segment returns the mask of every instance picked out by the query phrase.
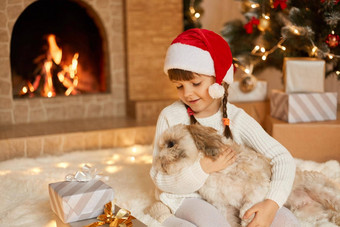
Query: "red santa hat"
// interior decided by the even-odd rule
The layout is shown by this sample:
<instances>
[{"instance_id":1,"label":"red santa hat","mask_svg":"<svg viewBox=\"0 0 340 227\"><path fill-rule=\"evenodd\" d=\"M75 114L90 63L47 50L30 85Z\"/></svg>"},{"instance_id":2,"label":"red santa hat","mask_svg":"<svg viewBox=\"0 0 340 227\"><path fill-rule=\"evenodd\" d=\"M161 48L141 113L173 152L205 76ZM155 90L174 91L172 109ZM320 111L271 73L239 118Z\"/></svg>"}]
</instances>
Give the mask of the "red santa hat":
<instances>
[{"instance_id":1,"label":"red santa hat","mask_svg":"<svg viewBox=\"0 0 340 227\"><path fill-rule=\"evenodd\" d=\"M233 81L233 76L234 70L232 62L232 55L228 43L219 35L209 30L194 28L185 31L175 38L168 49L165 60L164 67L165 74L168 74L168 69L181 69L210 76L215 76L217 82L209 87L209 93L212 98L219 98L223 96L225 91L223 86L221 85L222 81L231 84Z\"/></svg>"}]
</instances>

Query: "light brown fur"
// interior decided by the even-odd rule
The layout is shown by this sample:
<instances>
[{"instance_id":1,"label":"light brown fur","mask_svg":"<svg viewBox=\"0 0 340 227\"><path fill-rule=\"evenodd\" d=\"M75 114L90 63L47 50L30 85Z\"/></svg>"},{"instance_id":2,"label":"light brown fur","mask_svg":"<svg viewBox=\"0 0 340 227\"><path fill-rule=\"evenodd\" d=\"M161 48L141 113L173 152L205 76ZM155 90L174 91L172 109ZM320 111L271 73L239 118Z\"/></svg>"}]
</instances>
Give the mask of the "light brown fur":
<instances>
[{"instance_id":1,"label":"light brown fur","mask_svg":"<svg viewBox=\"0 0 340 227\"><path fill-rule=\"evenodd\" d=\"M246 225L250 223L240 219L248 209L255 204L264 200L270 186L271 170L270 160L261 154L248 147L239 145L218 134L213 128L205 127L197 124L193 125L184 125L180 124L172 127L165 131L161 137L158 144L159 148L159 154L154 160L156 169L167 174L172 174L195 162L200 155L204 155L215 159L220 153L225 145L231 146L237 153L237 161L222 171L211 174L210 175L204 185L198 192L204 199L218 208L223 214L227 214L227 218L232 226ZM297 170L295 179L292 191L285 205L289 209L301 220L312 223L327 221L340 225L340 188L320 173L311 171L303 171ZM151 213L151 217L156 215Z\"/></svg>"}]
</instances>

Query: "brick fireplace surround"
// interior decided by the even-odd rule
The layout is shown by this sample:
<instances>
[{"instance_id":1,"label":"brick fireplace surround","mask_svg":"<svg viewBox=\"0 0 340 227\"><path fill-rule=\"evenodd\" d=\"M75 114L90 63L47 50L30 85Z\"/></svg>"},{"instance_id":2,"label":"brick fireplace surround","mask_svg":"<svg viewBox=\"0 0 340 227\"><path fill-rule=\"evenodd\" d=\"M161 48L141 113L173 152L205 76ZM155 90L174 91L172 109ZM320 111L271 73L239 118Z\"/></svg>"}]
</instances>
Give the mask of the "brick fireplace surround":
<instances>
[{"instance_id":1,"label":"brick fireplace surround","mask_svg":"<svg viewBox=\"0 0 340 227\"><path fill-rule=\"evenodd\" d=\"M160 1L156 0L72 0L85 6L102 25L106 40L108 65L110 80L109 88L110 92L98 94L83 95L68 97L13 99L12 91L10 61L10 45L12 29L17 19L24 9L36 0L5 0L0 2L0 151L0 161L18 157L35 157L48 154L56 155L77 150L86 150L107 148L137 144L150 144L153 139L155 120L161 108L175 98L175 92L167 85L168 81L162 75L162 62L168 43L182 30L182 9L181 0Z\"/></svg>"}]
</instances>

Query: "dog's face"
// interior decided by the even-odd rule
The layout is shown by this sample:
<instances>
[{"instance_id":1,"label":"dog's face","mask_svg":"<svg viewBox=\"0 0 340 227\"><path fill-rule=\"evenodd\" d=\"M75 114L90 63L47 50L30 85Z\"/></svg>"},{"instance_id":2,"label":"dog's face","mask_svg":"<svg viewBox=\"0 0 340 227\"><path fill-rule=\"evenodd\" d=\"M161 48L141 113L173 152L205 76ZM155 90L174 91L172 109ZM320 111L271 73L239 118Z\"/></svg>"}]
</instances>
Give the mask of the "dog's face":
<instances>
[{"instance_id":1,"label":"dog's face","mask_svg":"<svg viewBox=\"0 0 340 227\"><path fill-rule=\"evenodd\" d=\"M184 167L194 163L197 159L199 155L199 152L191 135L186 125L179 124L168 129L162 134L158 143L159 149L159 153L155 160L156 167L160 170L168 174L174 173L178 171Z\"/></svg>"}]
</instances>

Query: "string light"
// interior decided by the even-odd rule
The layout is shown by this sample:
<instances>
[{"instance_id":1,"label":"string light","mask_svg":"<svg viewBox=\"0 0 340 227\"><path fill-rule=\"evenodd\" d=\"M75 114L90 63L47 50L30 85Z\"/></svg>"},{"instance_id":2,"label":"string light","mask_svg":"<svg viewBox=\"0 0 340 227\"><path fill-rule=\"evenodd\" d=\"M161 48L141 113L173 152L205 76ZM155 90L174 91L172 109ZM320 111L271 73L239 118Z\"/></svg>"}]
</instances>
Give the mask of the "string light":
<instances>
[{"instance_id":1,"label":"string light","mask_svg":"<svg viewBox=\"0 0 340 227\"><path fill-rule=\"evenodd\" d=\"M260 48L258 45L254 47L254 48L251 53L251 54L256 56L260 56L263 61L265 61L269 55L275 51L275 50L279 48L284 51L286 50L286 47L281 44L286 40L285 38L281 38L279 42L272 48L268 51L263 47ZM259 49L261 53L257 53L257 52Z\"/></svg>"},{"instance_id":2,"label":"string light","mask_svg":"<svg viewBox=\"0 0 340 227\"><path fill-rule=\"evenodd\" d=\"M279 44L277 46L284 51L286 50L286 47Z\"/></svg>"},{"instance_id":3,"label":"string light","mask_svg":"<svg viewBox=\"0 0 340 227\"><path fill-rule=\"evenodd\" d=\"M252 9L258 8L259 6L259 4L253 3L251 3L250 6Z\"/></svg>"}]
</instances>

